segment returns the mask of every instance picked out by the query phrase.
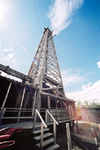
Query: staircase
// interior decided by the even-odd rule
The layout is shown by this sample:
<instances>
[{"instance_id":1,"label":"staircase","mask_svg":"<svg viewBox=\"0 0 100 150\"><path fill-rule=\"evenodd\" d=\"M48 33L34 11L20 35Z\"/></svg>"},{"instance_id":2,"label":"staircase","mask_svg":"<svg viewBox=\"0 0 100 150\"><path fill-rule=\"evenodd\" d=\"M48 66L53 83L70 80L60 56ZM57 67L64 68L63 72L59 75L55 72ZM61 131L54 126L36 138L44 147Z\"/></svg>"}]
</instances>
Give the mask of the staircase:
<instances>
[{"instance_id":1,"label":"staircase","mask_svg":"<svg viewBox=\"0 0 100 150\"><path fill-rule=\"evenodd\" d=\"M52 115L51 115L53 119L54 123L54 128L53 126L54 130L54 133L51 133L50 130L45 123L42 118L37 109L36 111L37 113L40 118L41 122L42 123L34 126L35 127L32 132L33 133L33 137L35 141L36 145L38 148L38 149L43 150L55 150L59 148L60 147L57 143L56 145L56 121L53 117ZM50 113L49 110L48 113Z\"/></svg>"}]
</instances>

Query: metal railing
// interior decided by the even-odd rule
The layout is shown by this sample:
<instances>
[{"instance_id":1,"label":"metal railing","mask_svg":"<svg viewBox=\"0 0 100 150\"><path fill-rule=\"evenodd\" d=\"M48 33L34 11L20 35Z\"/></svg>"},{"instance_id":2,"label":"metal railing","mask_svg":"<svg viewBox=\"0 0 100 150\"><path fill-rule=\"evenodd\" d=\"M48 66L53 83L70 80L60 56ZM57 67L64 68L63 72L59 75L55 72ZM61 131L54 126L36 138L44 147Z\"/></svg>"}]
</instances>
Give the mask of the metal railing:
<instances>
[{"instance_id":1,"label":"metal railing","mask_svg":"<svg viewBox=\"0 0 100 150\"><path fill-rule=\"evenodd\" d=\"M48 110L56 120L58 123L66 122L70 120L70 118L71 118L73 121L74 117L70 117L68 112L67 110L59 108L55 109L57 108L50 107ZM52 119L48 118L48 123L47 121L48 125L50 123L51 125L52 121L51 123ZM43 110L46 111L46 110L47 109Z\"/></svg>"},{"instance_id":2,"label":"metal railing","mask_svg":"<svg viewBox=\"0 0 100 150\"><path fill-rule=\"evenodd\" d=\"M22 109L18 108L9 108L6 107L2 108L4 109L0 108L0 121L2 124L2 120L9 120L9 119L15 122L16 119L17 121L16 120L17 124L20 120L28 120L33 121L35 113L35 108L34 110L29 108L20 108ZM67 120L71 120L75 119L74 116L70 116L67 111L67 110L59 108L55 109L57 108L50 107L49 110L49 111L52 115L57 121L57 122L61 123L59 122L66 122ZM41 108L40 110L42 118L46 118L45 117L46 108ZM51 120L51 118L49 123L51 124L52 123Z\"/></svg>"},{"instance_id":3,"label":"metal railing","mask_svg":"<svg viewBox=\"0 0 100 150\"><path fill-rule=\"evenodd\" d=\"M54 144L56 144L56 125L58 125L58 123L52 115L47 109L46 112L46 124L48 122L47 118L48 120L48 113L53 120L53 130L54 140Z\"/></svg>"},{"instance_id":4,"label":"metal railing","mask_svg":"<svg viewBox=\"0 0 100 150\"><path fill-rule=\"evenodd\" d=\"M47 126L44 121L38 110L36 108L35 112L34 121L33 130L35 130L35 126L37 117L37 114L41 121L41 132L40 145L40 149L42 150L43 148L43 131L44 127L47 128Z\"/></svg>"},{"instance_id":5,"label":"metal railing","mask_svg":"<svg viewBox=\"0 0 100 150\"><path fill-rule=\"evenodd\" d=\"M2 123L2 119L3 120L7 119L6 120L12 119L11 120L17 119L16 123L17 122L18 123L20 119L31 119L32 120L34 118L32 114L32 109L23 108L19 109L21 108L5 108L1 109L0 107L0 113L1 111L0 116L0 123ZM19 116L19 112L20 110L20 114Z\"/></svg>"}]
</instances>

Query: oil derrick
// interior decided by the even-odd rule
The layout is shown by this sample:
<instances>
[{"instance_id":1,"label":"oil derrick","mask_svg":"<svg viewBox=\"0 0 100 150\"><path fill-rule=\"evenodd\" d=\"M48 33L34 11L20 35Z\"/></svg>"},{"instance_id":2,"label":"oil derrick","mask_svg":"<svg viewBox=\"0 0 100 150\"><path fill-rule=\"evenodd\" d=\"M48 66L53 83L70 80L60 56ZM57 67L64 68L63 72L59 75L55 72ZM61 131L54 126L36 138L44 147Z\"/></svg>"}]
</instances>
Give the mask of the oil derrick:
<instances>
[{"instance_id":1,"label":"oil derrick","mask_svg":"<svg viewBox=\"0 0 100 150\"><path fill-rule=\"evenodd\" d=\"M41 106L41 95L49 96L58 99L68 99L65 96L62 80L59 66L56 53L55 47L54 45L52 33L49 28L45 28L43 34L42 38L38 47L33 61L29 70L28 75L29 76L32 78L33 82L33 86L37 89L36 104L37 106L35 107L40 108Z\"/></svg>"}]
</instances>

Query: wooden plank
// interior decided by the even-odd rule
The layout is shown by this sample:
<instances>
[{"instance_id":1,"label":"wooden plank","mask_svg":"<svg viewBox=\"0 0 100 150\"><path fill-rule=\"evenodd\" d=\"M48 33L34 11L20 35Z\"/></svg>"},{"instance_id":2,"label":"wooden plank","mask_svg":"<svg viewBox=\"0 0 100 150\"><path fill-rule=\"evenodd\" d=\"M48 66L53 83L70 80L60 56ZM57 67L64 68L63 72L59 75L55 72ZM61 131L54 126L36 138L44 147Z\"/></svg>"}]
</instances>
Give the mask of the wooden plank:
<instances>
[{"instance_id":1,"label":"wooden plank","mask_svg":"<svg viewBox=\"0 0 100 150\"><path fill-rule=\"evenodd\" d=\"M33 119L35 117L28 116L24 116L19 118L22 119ZM18 119L19 117L3 117L3 119Z\"/></svg>"},{"instance_id":2,"label":"wooden plank","mask_svg":"<svg viewBox=\"0 0 100 150\"><path fill-rule=\"evenodd\" d=\"M52 133L47 133L43 135L43 139L49 137L53 135ZM35 140L40 140L41 138L40 134L39 136L34 137Z\"/></svg>"},{"instance_id":3,"label":"wooden plank","mask_svg":"<svg viewBox=\"0 0 100 150\"><path fill-rule=\"evenodd\" d=\"M35 131L31 132L35 134L41 133L41 130L37 130ZM51 130L49 128L45 128L43 131L45 132Z\"/></svg>"},{"instance_id":4,"label":"wooden plank","mask_svg":"<svg viewBox=\"0 0 100 150\"><path fill-rule=\"evenodd\" d=\"M55 150L59 148L60 146L58 144L54 144L56 145L53 145L46 149L47 150Z\"/></svg>"},{"instance_id":5,"label":"wooden plank","mask_svg":"<svg viewBox=\"0 0 100 150\"><path fill-rule=\"evenodd\" d=\"M27 81L32 82L32 78L24 74L12 69L8 66L3 66L5 65L0 64L0 70L2 70L2 71L7 73L8 74L14 76L23 80L23 81Z\"/></svg>"},{"instance_id":6,"label":"wooden plank","mask_svg":"<svg viewBox=\"0 0 100 150\"><path fill-rule=\"evenodd\" d=\"M63 120L62 119L62 117L58 117L57 115L57 121Z\"/></svg>"},{"instance_id":7,"label":"wooden plank","mask_svg":"<svg viewBox=\"0 0 100 150\"><path fill-rule=\"evenodd\" d=\"M57 111L54 109L50 109L50 113L53 113Z\"/></svg>"},{"instance_id":8,"label":"wooden plank","mask_svg":"<svg viewBox=\"0 0 100 150\"><path fill-rule=\"evenodd\" d=\"M72 150L71 141L70 131L69 127L69 123L66 123L66 126L67 138L68 150Z\"/></svg>"},{"instance_id":9,"label":"wooden plank","mask_svg":"<svg viewBox=\"0 0 100 150\"><path fill-rule=\"evenodd\" d=\"M69 101L69 100L69 99L62 97L57 96L49 93L44 92L40 92L41 95L44 95L56 98L62 100L64 100ZM70 102L71 101L72 101L71 99Z\"/></svg>"},{"instance_id":10,"label":"wooden plank","mask_svg":"<svg viewBox=\"0 0 100 150\"><path fill-rule=\"evenodd\" d=\"M0 125L1 130L3 128L9 127L10 128L15 128L22 127L24 129L32 129L33 125L33 122L29 121L27 122L19 123L5 124Z\"/></svg>"},{"instance_id":11,"label":"wooden plank","mask_svg":"<svg viewBox=\"0 0 100 150\"><path fill-rule=\"evenodd\" d=\"M53 142L54 142L54 138L50 138L49 140L43 141L43 147ZM36 144L40 149L40 143L39 143L37 144Z\"/></svg>"}]
</instances>

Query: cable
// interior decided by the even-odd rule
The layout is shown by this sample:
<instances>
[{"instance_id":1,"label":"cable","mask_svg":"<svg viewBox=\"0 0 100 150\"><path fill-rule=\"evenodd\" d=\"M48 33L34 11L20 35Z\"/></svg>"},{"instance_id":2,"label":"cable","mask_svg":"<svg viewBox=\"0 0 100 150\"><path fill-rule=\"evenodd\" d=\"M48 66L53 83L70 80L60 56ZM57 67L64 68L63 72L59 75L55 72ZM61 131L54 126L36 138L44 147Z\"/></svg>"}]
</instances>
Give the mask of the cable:
<instances>
[{"instance_id":1,"label":"cable","mask_svg":"<svg viewBox=\"0 0 100 150\"><path fill-rule=\"evenodd\" d=\"M63 72L63 69L62 69L62 64L59 56L61 56L59 55L59 49L57 47L58 51L55 52L58 54L58 60L59 62L58 63L60 62L60 67ZM68 89L68 85L67 85L67 88L66 88L66 86L64 85L64 82L63 82L63 85L64 85L64 90L66 94L65 95L67 95L67 97L70 97L68 96L68 92L67 89ZM62 78L63 78L63 74L62 74ZM65 91L65 88L66 88L66 91ZM60 72L62 72L60 71ZM58 47L58 46L57 46Z\"/></svg>"},{"instance_id":2,"label":"cable","mask_svg":"<svg viewBox=\"0 0 100 150\"><path fill-rule=\"evenodd\" d=\"M40 1L39 2L40 8L42 17L43 23L44 26L44 22L42 9Z\"/></svg>"},{"instance_id":3,"label":"cable","mask_svg":"<svg viewBox=\"0 0 100 150\"><path fill-rule=\"evenodd\" d=\"M27 40L15 48L14 49L14 50L18 48L32 39L36 36L42 32L39 32L39 33ZM7 53L1 57L0 58L0 59L4 57L10 53L13 51L11 51Z\"/></svg>"},{"instance_id":4,"label":"cable","mask_svg":"<svg viewBox=\"0 0 100 150\"><path fill-rule=\"evenodd\" d=\"M36 14L37 16L38 21L41 32L42 32L42 30L39 19L38 15L35 4L34 0L33 1L34 5Z\"/></svg>"}]
</instances>

